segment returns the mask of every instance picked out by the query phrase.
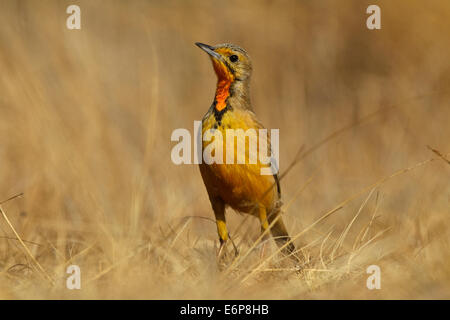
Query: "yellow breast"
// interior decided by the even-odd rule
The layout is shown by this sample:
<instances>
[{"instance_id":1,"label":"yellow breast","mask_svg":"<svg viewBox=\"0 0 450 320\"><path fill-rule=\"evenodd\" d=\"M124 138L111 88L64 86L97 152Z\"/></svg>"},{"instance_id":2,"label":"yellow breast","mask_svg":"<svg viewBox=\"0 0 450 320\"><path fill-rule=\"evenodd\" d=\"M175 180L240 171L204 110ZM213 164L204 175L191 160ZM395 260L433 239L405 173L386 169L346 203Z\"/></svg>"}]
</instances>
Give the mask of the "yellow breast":
<instances>
[{"instance_id":1,"label":"yellow breast","mask_svg":"<svg viewBox=\"0 0 450 320\"><path fill-rule=\"evenodd\" d=\"M203 139L210 137L210 141L203 141L203 162L200 166L203 179L210 195L219 196L229 205L239 211L248 212L257 204L262 204L267 208L271 208L277 195L274 177L261 174L261 168L271 166L260 162L259 148L260 130L262 126L256 121L252 112L244 110L228 110L218 121L213 113L204 118L202 128ZM217 142L218 138L222 138L222 143ZM267 149L261 151L267 154ZM262 140L267 138L261 135Z\"/></svg>"}]
</instances>

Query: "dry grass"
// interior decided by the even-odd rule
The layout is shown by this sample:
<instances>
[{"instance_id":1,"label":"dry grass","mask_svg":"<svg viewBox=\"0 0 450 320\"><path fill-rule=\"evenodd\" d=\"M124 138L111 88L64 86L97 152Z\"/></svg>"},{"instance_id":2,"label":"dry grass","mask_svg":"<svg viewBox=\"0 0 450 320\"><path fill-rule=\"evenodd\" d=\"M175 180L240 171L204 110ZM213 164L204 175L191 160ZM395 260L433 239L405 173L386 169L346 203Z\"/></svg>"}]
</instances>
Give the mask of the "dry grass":
<instances>
[{"instance_id":1,"label":"dry grass","mask_svg":"<svg viewBox=\"0 0 450 320\"><path fill-rule=\"evenodd\" d=\"M70 31L65 28L65 8L74 1L8 1L0 3L0 201L23 192L23 196L0 204L0 299L46 298L262 298L275 299L332 298L450 298L450 167L448 163L450 148L450 64L450 5L443 1L378 1L382 9L382 30L369 32L365 27L367 1L258 1L76 1L82 9L82 30ZM215 258L216 234L212 211L196 165L175 166L170 159L170 133L177 127L192 129L193 121L200 119L209 107L214 89L215 77L205 54L192 44L196 41L208 43L234 42L246 48L254 60L253 101L258 116L267 127L280 129L281 170L286 171L300 146L309 151L282 180L285 216L290 231L307 262L303 274L294 273L272 243L266 258L260 259L258 249L249 251L260 234L257 220L228 212L230 232L241 253L239 260L219 267ZM66 266L79 264L82 274L82 290L65 289ZM381 290L366 289L366 268L374 263L381 267ZM312 148L329 135L381 109L360 124L343 131L317 148Z\"/></svg>"}]
</instances>

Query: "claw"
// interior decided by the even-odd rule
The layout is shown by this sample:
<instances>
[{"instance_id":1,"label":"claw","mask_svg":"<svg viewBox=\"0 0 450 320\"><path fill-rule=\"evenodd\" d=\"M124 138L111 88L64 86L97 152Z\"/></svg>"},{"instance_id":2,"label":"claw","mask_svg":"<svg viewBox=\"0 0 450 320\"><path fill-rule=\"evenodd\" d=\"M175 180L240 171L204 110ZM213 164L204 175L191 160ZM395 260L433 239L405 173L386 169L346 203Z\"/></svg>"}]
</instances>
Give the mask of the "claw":
<instances>
[{"instance_id":1,"label":"claw","mask_svg":"<svg viewBox=\"0 0 450 320\"><path fill-rule=\"evenodd\" d=\"M221 239L218 240L220 240L220 244L219 249L217 255L218 260L220 261L223 254L223 253L226 243L227 242Z\"/></svg>"},{"instance_id":2,"label":"claw","mask_svg":"<svg viewBox=\"0 0 450 320\"><path fill-rule=\"evenodd\" d=\"M220 246L217 255L218 260L220 260L225 253L225 248L227 241L223 240L220 238L219 237L220 242ZM231 242L233 246L235 254L235 256L236 258L239 254L239 252L236 245L235 244L232 238L228 234L228 238Z\"/></svg>"},{"instance_id":3,"label":"claw","mask_svg":"<svg viewBox=\"0 0 450 320\"><path fill-rule=\"evenodd\" d=\"M235 256L236 258L239 254L239 252L236 245L235 244L233 240L230 236L231 235L228 235L229 239L230 239L232 244L235 251Z\"/></svg>"}]
</instances>

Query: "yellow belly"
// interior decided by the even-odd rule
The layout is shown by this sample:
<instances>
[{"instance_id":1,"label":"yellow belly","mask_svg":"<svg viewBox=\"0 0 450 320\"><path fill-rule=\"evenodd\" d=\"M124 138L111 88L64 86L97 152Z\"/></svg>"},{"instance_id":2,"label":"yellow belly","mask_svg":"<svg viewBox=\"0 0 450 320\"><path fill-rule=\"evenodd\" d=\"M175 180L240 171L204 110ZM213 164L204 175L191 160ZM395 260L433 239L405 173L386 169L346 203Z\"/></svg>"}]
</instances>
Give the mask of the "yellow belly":
<instances>
[{"instance_id":1,"label":"yellow belly","mask_svg":"<svg viewBox=\"0 0 450 320\"><path fill-rule=\"evenodd\" d=\"M259 140L259 130L263 128L254 118L253 114L247 111L238 111L232 110L224 114L220 121L220 126L213 115L207 117L203 120L202 131L203 137L208 130L216 128L215 130L219 131L223 138L222 153L222 164L214 163L210 164L204 163L210 161L207 154L204 153L204 161L200 166L201 174L210 197L220 197L226 204L239 211L248 213L254 209L256 205L262 205L266 208L272 208L274 203L278 199L276 182L273 175L261 175L261 168L266 167L270 167L270 164L264 164L260 161L259 152L259 144L257 143L256 148L252 149L249 143L251 139ZM247 131L248 137L239 133L235 139L227 139L227 129L241 129L245 131L249 129L255 129L252 131ZM215 156L221 151L215 148L211 148L210 144L214 142L214 137L211 141L203 141L202 150L205 151L209 147L213 151L209 153ZM227 159L232 161L234 163L227 163ZM243 161L243 164L238 163L238 160ZM267 152L265 149L260 152Z\"/></svg>"}]
</instances>

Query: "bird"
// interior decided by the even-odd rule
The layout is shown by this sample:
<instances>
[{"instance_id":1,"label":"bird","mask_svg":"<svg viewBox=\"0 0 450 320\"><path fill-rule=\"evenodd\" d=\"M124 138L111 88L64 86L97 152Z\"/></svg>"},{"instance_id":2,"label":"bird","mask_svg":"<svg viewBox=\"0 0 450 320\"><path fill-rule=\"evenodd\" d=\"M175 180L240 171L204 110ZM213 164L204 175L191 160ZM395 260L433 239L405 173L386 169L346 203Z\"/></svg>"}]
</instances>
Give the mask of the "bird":
<instances>
[{"instance_id":1,"label":"bird","mask_svg":"<svg viewBox=\"0 0 450 320\"><path fill-rule=\"evenodd\" d=\"M265 129L254 113L250 97L250 81L252 73L252 64L250 56L244 49L236 45L227 43L212 46L199 42L194 43L209 55L215 72L217 76L217 86L212 104L202 119L201 133L203 138L205 133L217 130L223 135L223 150L214 150L211 154L221 151L223 156L231 152L234 160L240 155L245 158L244 163L223 163L210 163L203 161L199 164L201 176L207 191L208 195L215 216L220 245L218 253L219 258L223 249L230 237L226 224L225 213L226 208L230 207L240 213L250 214L259 218L262 233L267 237L268 232L264 232L270 227L270 232L283 253L289 256L294 256L295 249L281 216L281 192L278 174L262 175L261 168L269 166L259 160L255 163L251 163L252 150L246 140L240 146L227 138L226 131L230 129L246 131L252 128L259 139L262 137L259 129ZM202 153L205 158L205 151L214 140L202 139ZM267 136L266 142L270 153L270 137ZM258 145L256 153L265 152Z\"/></svg>"}]
</instances>

